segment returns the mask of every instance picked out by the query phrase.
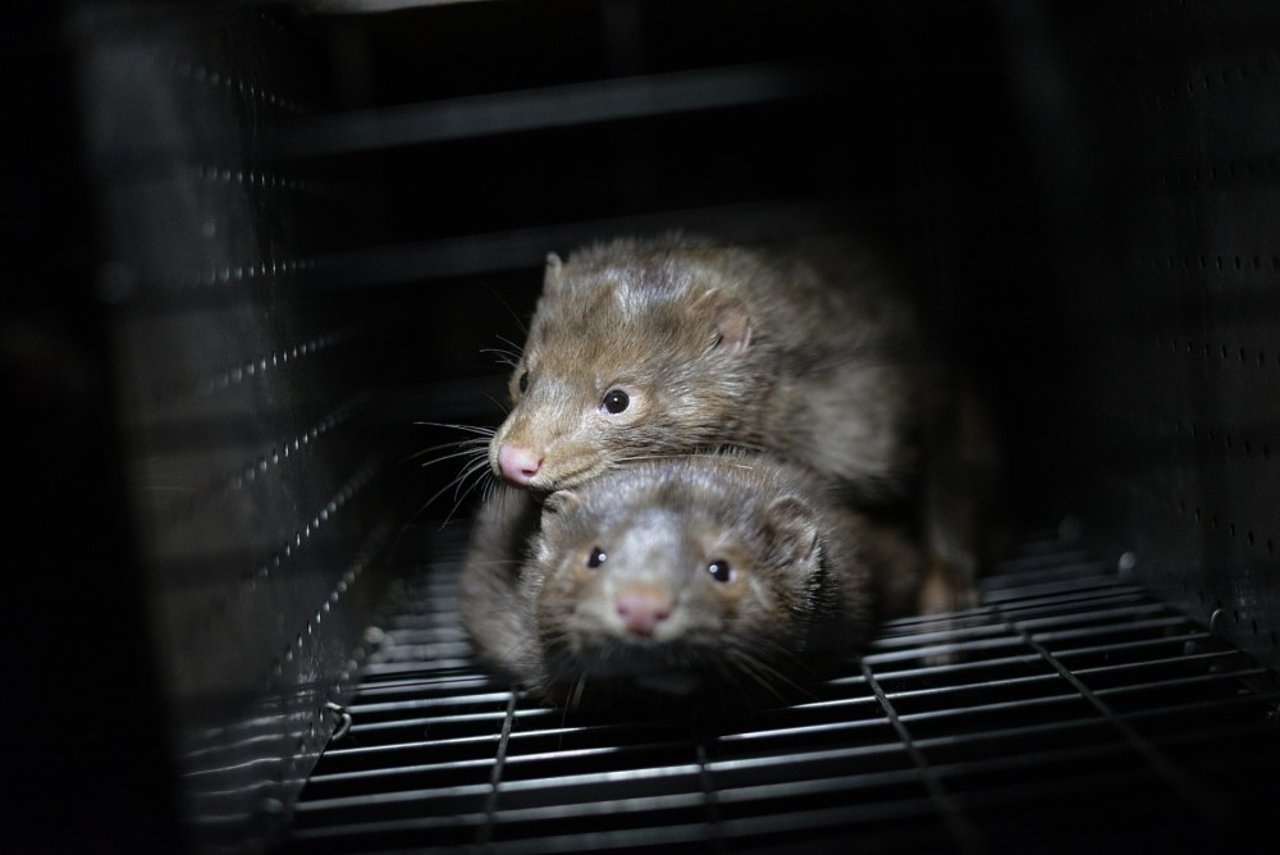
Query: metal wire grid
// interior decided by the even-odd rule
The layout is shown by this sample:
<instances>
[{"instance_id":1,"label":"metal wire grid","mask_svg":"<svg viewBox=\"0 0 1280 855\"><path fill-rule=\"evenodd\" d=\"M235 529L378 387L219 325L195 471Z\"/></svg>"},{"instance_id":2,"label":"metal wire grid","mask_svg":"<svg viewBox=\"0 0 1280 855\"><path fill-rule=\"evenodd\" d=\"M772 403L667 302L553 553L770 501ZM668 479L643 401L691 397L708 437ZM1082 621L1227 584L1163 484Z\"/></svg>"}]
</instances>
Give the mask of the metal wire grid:
<instances>
[{"instance_id":1,"label":"metal wire grid","mask_svg":"<svg viewBox=\"0 0 1280 855\"><path fill-rule=\"evenodd\" d=\"M1243 654L1067 545L1048 539L1028 542L1019 557L986 582L982 607L946 617L901 620L888 624L859 667L814 688L814 698L793 706L747 711L729 720L629 720L587 718L545 708L476 669L456 612L457 557L435 563L408 581L404 608L382 626L387 641L372 659L349 710L353 726L323 754L297 805L287 848L297 851L335 852L443 849L480 845L499 853L667 848L727 851L822 849L853 840L862 851L1061 851L1161 844L1179 851L1230 840L1248 842L1275 796L1280 740L1275 716L1280 693L1271 675Z\"/></svg>"}]
</instances>

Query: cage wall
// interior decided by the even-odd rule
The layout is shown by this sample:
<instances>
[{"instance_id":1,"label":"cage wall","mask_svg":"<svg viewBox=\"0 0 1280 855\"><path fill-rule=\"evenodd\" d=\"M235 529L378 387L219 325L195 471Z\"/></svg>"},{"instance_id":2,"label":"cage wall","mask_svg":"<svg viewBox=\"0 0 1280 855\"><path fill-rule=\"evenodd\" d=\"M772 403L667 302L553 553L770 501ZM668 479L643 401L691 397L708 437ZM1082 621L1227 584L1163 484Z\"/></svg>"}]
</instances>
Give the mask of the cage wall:
<instances>
[{"instance_id":1,"label":"cage wall","mask_svg":"<svg viewBox=\"0 0 1280 855\"><path fill-rule=\"evenodd\" d=\"M1277 321L1277 262L1272 235L1280 214L1275 153L1280 137L1274 110L1280 96L1275 70L1280 19L1267 4L1128 4L1097 14L1104 26L1069 44L1080 57L1072 125L1089 140L1093 202L1064 215L1057 258L1070 277L1064 309L1073 341L1070 421L1082 459L1091 463L1092 525L1147 585L1274 667L1280 658L1277 642L1276 480ZM1063 175L1062 184L1080 183L1082 177Z\"/></svg>"}]
</instances>

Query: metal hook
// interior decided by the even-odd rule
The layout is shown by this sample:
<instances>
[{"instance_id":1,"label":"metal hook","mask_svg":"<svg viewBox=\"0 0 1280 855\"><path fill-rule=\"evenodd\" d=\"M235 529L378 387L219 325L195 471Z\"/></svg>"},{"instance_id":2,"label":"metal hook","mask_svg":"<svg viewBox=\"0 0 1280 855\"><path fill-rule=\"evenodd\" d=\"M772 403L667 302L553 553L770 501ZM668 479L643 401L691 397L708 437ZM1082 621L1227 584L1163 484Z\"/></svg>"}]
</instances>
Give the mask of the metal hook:
<instances>
[{"instance_id":1,"label":"metal hook","mask_svg":"<svg viewBox=\"0 0 1280 855\"><path fill-rule=\"evenodd\" d=\"M334 732L331 737L330 741L335 742L341 740L349 731L352 725L352 717L345 707L331 701L325 703L325 709L338 717L338 724Z\"/></svg>"}]
</instances>

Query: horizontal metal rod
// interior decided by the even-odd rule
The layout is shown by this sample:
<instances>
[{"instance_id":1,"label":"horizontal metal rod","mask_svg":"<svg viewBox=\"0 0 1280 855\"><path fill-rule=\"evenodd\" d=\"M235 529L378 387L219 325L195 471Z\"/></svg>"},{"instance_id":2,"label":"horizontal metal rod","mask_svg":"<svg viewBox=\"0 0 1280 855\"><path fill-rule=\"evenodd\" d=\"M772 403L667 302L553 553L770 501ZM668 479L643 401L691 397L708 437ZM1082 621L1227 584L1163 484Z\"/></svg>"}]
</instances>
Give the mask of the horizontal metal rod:
<instances>
[{"instance_id":1,"label":"horizontal metal rod","mask_svg":"<svg viewBox=\"0 0 1280 855\"><path fill-rule=\"evenodd\" d=\"M813 96L821 91L821 79L803 69L777 64L758 64L626 77L491 94L485 94L337 114L300 117L263 130L262 156L267 161L353 154L395 148L623 120L770 103Z\"/></svg>"}]
</instances>

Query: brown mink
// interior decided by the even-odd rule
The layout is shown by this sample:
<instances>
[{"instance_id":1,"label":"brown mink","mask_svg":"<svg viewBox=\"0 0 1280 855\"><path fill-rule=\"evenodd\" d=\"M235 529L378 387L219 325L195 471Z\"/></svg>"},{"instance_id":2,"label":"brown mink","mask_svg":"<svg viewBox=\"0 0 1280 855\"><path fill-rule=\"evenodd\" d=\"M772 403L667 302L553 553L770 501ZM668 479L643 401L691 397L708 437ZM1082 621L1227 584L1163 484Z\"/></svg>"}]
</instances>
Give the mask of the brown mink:
<instances>
[{"instance_id":1,"label":"brown mink","mask_svg":"<svg viewBox=\"0 0 1280 855\"><path fill-rule=\"evenodd\" d=\"M923 574L919 553L892 528L870 522L831 498L828 484L807 470L761 455L719 454L655 459L610 471L579 486L551 494L541 508L529 494L507 489L486 506L475 531L461 586L463 618L481 659L521 681L552 703L596 705L638 696L706 698L727 685L750 697L765 689L779 697L857 653L878 618L911 610Z\"/></svg>"},{"instance_id":2,"label":"brown mink","mask_svg":"<svg viewBox=\"0 0 1280 855\"><path fill-rule=\"evenodd\" d=\"M543 494L578 485L619 466L650 456L733 448L768 451L833 478L860 509L905 511L917 520L930 556L930 581L922 590L920 609L927 612L969 606L995 455L980 408L931 356L907 290L867 248L848 240L813 239L767 248L723 246L701 239L672 235L654 240L621 239L576 251L565 260L549 255L543 291L510 386L513 408L488 447L491 470L506 482Z\"/></svg>"}]
</instances>

